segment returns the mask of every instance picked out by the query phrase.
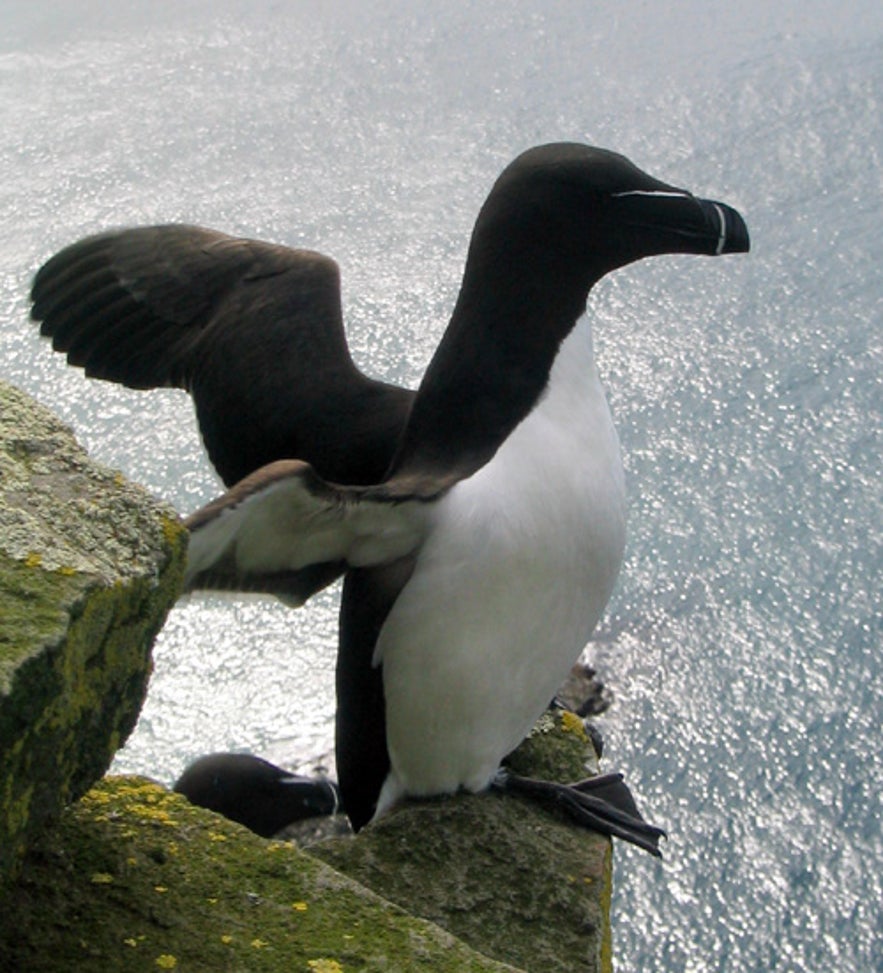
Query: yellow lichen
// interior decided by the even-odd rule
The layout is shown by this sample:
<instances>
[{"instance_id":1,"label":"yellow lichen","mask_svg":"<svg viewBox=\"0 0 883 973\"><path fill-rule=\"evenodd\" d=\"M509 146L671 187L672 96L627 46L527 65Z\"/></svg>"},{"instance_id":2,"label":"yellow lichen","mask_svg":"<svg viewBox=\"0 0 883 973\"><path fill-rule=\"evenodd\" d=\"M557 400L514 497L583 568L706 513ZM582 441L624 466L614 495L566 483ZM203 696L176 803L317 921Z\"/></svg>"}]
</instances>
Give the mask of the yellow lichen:
<instances>
[{"instance_id":1,"label":"yellow lichen","mask_svg":"<svg viewBox=\"0 0 883 973\"><path fill-rule=\"evenodd\" d=\"M112 884L114 881L114 877L107 873L95 873L90 876L90 882L93 884Z\"/></svg>"},{"instance_id":2,"label":"yellow lichen","mask_svg":"<svg viewBox=\"0 0 883 973\"><path fill-rule=\"evenodd\" d=\"M88 807L90 805L108 805L113 799L108 792L92 789L81 799L83 805Z\"/></svg>"},{"instance_id":3,"label":"yellow lichen","mask_svg":"<svg viewBox=\"0 0 883 973\"><path fill-rule=\"evenodd\" d=\"M142 824L156 824L166 826L173 826L177 823L166 810L153 804L142 803L140 804L134 804L128 809L134 814L139 815ZM147 800L150 800L149 795Z\"/></svg>"},{"instance_id":4,"label":"yellow lichen","mask_svg":"<svg viewBox=\"0 0 883 973\"><path fill-rule=\"evenodd\" d=\"M335 959L322 958L307 961L309 968L316 973L343 973L343 967Z\"/></svg>"},{"instance_id":5,"label":"yellow lichen","mask_svg":"<svg viewBox=\"0 0 883 973\"><path fill-rule=\"evenodd\" d=\"M177 959L174 955L168 954L162 954L156 958L155 963L156 966L162 969L169 970L176 968L177 964Z\"/></svg>"},{"instance_id":6,"label":"yellow lichen","mask_svg":"<svg viewBox=\"0 0 883 973\"><path fill-rule=\"evenodd\" d=\"M266 948L270 944L265 940L258 938L256 938L251 941L251 946L256 949L261 949Z\"/></svg>"},{"instance_id":7,"label":"yellow lichen","mask_svg":"<svg viewBox=\"0 0 883 973\"><path fill-rule=\"evenodd\" d=\"M583 719L575 713L565 709L561 713L561 723L562 729L566 732L576 733L583 742L588 740Z\"/></svg>"},{"instance_id":8,"label":"yellow lichen","mask_svg":"<svg viewBox=\"0 0 883 973\"><path fill-rule=\"evenodd\" d=\"M306 911L308 908L308 903L301 901L292 903L292 909L296 911Z\"/></svg>"},{"instance_id":9,"label":"yellow lichen","mask_svg":"<svg viewBox=\"0 0 883 973\"><path fill-rule=\"evenodd\" d=\"M136 783L119 783L116 796L122 799L136 798L143 803L152 804L164 803L171 804L175 800L161 785L144 780Z\"/></svg>"}]
</instances>

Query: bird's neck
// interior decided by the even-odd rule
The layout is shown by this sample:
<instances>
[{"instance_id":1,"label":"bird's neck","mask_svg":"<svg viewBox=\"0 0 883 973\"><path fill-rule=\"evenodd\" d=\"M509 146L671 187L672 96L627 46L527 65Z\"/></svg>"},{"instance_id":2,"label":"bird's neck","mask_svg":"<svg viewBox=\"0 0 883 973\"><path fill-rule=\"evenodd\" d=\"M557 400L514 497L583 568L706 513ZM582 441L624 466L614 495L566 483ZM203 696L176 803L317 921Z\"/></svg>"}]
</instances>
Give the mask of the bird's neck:
<instances>
[{"instance_id":1,"label":"bird's neck","mask_svg":"<svg viewBox=\"0 0 883 973\"><path fill-rule=\"evenodd\" d=\"M469 267L450 323L419 387L392 469L395 475L444 476L456 480L470 474L490 460L501 444L533 408L545 390L559 347L584 310L588 290L564 286L565 282L542 280L530 272L513 274L511 267L495 274L493 266L480 273Z\"/></svg>"}]
</instances>

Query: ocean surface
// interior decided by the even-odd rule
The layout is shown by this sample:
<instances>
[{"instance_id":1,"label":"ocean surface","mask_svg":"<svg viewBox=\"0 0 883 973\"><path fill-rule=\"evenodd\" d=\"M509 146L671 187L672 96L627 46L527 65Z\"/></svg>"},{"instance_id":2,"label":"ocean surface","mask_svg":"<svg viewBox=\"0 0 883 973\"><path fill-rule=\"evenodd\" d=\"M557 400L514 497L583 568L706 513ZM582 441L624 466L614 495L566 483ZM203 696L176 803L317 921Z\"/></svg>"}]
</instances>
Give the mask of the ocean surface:
<instances>
[{"instance_id":1,"label":"ocean surface","mask_svg":"<svg viewBox=\"0 0 883 973\"><path fill-rule=\"evenodd\" d=\"M180 221L322 250L341 263L348 330L356 359L372 375L416 385L453 306L472 220L499 169L530 144L570 138L618 149L653 175L740 208L752 230L752 254L718 260L664 257L622 270L596 287L590 302L599 360L624 448L631 497L627 559L608 613L587 652L616 698L603 720L606 767L623 769L646 810L670 831L663 863L618 843L613 918L617 969L666 972L883 971L883 655L881 651L881 355L883 209L883 7L878 0L746 0L734 5L695 0L511 0L504 2L193 0L134 2L3 0L0 27L0 376L26 389L68 421L93 454L188 513L219 492L183 392L136 393L88 380L53 354L27 319L29 278L44 259L68 242L108 226ZM296 614L274 603L196 597L174 609L155 649L156 669L140 724L114 766L170 782L196 754L242 748L306 769L331 765L336 590Z\"/></svg>"}]
</instances>

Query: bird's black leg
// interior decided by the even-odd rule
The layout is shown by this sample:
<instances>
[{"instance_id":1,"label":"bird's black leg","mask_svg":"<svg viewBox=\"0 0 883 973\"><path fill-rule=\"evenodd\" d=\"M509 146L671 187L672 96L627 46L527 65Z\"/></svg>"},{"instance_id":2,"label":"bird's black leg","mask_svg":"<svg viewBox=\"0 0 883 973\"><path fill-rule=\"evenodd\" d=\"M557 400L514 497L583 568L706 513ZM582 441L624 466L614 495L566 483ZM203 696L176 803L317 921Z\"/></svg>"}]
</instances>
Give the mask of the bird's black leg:
<instances>
[{"instance_id":1,"label":"bird's black leg","mask_svg":"<svg viewBox=\"0 0 883 973\"><path fill-rule=\"evenodd\" d=\"M657 857L661 857L658 840L666 835L663 830L647 822L639 812L633 797L621 774L616 773L596 776L569 785L519 776L501 768L492 785L495 789L524 796L545 804L563 808L579 825L625 840L642 848Z\"/></svg>"}]
</instances>

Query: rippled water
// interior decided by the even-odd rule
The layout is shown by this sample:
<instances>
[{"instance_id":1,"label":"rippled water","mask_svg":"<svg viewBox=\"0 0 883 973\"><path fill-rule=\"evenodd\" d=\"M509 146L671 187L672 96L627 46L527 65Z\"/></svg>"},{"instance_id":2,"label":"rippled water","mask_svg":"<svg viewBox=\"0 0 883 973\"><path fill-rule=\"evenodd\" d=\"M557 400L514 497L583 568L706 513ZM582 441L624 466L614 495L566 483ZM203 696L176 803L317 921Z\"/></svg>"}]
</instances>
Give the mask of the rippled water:
<instances>
[{"instance_id":1,"label":"rippled water","mask_svg":"<svg viewBox=\"0 0 883 973\"><path fill-rule=\"evenodd\" d=\"M873 2L618 2L448 3L276 4L260 0L117 5L6 1L0 44L0 375L29 390L68 420L91 451L188 512L217 492L184 394L141 395L87 380L51 355L26 321L28 279L43 257L79 236L109 225L181 220L324 250L341 262L349 330L356 357L371 374L416 384L453 304L471 222L495 174L516 152L536 142L572 137L618 149L655 175L740 207L752 231L753 253L745 259L663 258L620 271L592 294L599 356L626 454L632 505L627 562L609 614L589 651L617 698L604 723L609 765L624 768L644 804L671 832L664 864L618 845L614 931L618 969L630 971L883 971L881 769L881 328L883 11ZM194 598L174 611L156 647L156 671L143 717L116 766L171 780L189 757L214 749L245 748L307 767L327 761L332 741L335 592L296 614L268 602Z\"/></svg>"}]
</instances>

